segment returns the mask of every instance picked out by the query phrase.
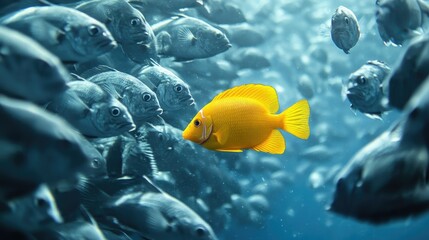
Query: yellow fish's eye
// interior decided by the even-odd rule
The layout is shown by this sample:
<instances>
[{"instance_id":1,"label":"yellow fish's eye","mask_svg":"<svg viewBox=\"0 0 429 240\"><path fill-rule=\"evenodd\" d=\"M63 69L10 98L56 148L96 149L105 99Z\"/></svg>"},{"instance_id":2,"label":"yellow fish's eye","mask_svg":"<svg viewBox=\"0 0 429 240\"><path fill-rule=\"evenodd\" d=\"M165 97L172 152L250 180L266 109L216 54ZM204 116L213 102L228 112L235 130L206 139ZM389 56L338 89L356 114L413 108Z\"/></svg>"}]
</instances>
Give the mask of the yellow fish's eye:
<instances>
[{"instance_id":1,"label":"yellow fish's eye","mask_svg":"<svg viewBox=\"0 0 429 240\"><path fill-rule=\"evenodd\" d=\"M195 121L194 119L194 126L199 127L201 124L200 120L196 119Z\"/></svg>"}]
</instances>

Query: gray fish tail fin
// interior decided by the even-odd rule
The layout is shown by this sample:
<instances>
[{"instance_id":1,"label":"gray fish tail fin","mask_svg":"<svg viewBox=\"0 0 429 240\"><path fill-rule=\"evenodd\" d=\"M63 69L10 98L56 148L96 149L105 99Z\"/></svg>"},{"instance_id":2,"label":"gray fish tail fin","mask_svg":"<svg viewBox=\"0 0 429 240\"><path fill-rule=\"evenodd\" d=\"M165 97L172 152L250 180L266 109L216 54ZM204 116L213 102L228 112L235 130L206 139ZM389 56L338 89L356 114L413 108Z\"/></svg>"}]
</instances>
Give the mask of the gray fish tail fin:
<instances>
[{"instance_id":1,"label":"gray fish tail fin","mask_svg":"<svg viewBox=\"0 0 429 240\"><path fill-rule=\"evenodd\" d=\"M100 211L102 206L110 200L112 198L108 194L101 190L95 185L87 179L83 177L82 177L76 187L77 190L82 203L87 209L91 209L93 213L96 213Z\"/></svg>"}]
</instances>

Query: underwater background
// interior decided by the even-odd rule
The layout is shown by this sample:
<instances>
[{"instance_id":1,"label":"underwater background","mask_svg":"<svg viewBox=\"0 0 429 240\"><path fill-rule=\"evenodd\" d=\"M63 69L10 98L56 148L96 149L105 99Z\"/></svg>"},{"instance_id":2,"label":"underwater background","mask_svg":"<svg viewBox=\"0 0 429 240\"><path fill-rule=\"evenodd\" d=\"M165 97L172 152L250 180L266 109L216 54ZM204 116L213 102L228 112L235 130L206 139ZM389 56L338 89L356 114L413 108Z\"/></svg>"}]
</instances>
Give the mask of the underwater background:
<instances>
[{"instance_id":1,"label":"underwater background","mask_svg":"<svg viewBox=\"0 0 429 240\"><path fill-rule=\"evenodd\" d=\"M327 240L338 239L357 240L361 239L418 240L429 239L429 213L423 213L378 223L373 223L328 211L336 190L337 176L358 151L392 126L402 115L401 111L392 109L376 116L370 116L350 107L350 102L344 94L349 76L370 60L379 60L394 69L398 65L407 46L387 46L380 37L375 16L377 1L331 0L236 0L224 1L207 0L207 6L224 3L231 4L235 10L223 16L224 9L205 17L203 12L190 8L171 11L162 9L142 11L148 25L153 26L173 15L187 15L203 20L225 33L231 46L210 56L188 58L168 52L176 46L164 46L164 36L155 30L150 37L157 41L158 54L148 53L144 57L127 55L123 61L120 53L114 52L96 61L70 62L60 59L68 71L89 80L94 74L90 68L100 65L107 65L122 72L138 77L146 65L162 66L170 70L186 83L192 97L192 105L166 111L159 99L163 114L156 113L162 120L147 119L134 121L132 130L104 136L90 136L81 130L82 135L96 147L107 161L106 180L133 174L150 176L157 186L188 206L205 220L213 229L218 239L229 240L241 239L256 240L310 239ZM286 150L281 156L249 150L239 153L224 153L205 150L199 144L184 143L181 133L195 114L218 94L235 86L252 83L268 85L276 89L281 109L285 109L304 97L309 101L311 112L309 121L310 137L306 140L302 140L282 131L286 143ZM331 17L340 5L353 11L360 26L360 37L356 45L347 54L336 46L331 37ZM126 163L127 151L136 146L121 148L122 153L116 153L118 145L130 143L129 138L144 141L152 150L143 151L145 162L134 169L133 162ZM65 222L71 221L75 216L65 202L73 202L72 198L64 198L54 184L50 183L52 192ZM126 227L121 233L127 232L122 238L117 235L108 239L148 239ZM94 206L92 201L82 203L100 224L103 231L103 215L91 210ZM247 34L232 36L240 28L253 30L251 38L261 37L257 42L246 41ZM32 231L23 230L26 239L43 239L44 233L36 233L34 238ZM261 205L249 206L247 201L253 196L262 197ZM53 3L73 8L76 1L65 1L60 0ZM179 236L175 238L157 238L152 240L195 239ZM7 220L0 219L0 231L4 230ZM127 47L112 34L116 41L127 51ZM212 68L216 63L222 63L220 69ZM121 165L123 169L117 170L115 164ZM145 83L156 84L149 78ZM86 176L85 181L91 182L91 177ZM9 202L0 194L2 202ZM137 4L146 1L128 1ZM44 104L36 103L55 112ZM215 189L222 189L218 196ZM124 162L118 163L114 159L120 159ZM154 177L159 170L160 176Z\"/></svg>"}]
</instances>

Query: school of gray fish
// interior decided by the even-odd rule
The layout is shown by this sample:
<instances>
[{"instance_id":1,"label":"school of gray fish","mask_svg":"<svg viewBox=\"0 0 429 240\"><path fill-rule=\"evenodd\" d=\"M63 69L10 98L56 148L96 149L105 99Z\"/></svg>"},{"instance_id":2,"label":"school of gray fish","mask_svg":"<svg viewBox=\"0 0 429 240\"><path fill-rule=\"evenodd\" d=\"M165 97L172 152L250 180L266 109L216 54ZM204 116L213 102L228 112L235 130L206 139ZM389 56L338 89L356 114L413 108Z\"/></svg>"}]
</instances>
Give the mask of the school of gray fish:
<instances>
[{"instance_id":1,"label":"school of gray fish","mask_svg":"<svg viewBox=\"0 0 429 240\"><path fill-rule=\"evenodd\" d=\"M352 6L329 5L323 1L264 0L254 6L244 1L196 0L22 0L0 2L0 212L0 239L63 240L143 239L152 240L236 239L227 233L243 227L262 228L273 215L272 205L277 201L284 205L285 217L293 217L296 211L287 207L288 198L278 197L300 178L306 178L318 201L326 203L328 213L377 225L423 215L429 208L429 42L424 23L429 14L429 4L422 0L374 0L369 11L356 12L370 4L357 2ZM182 138L182 131L198 110L220 92L249 80L276 87L281 103L307 97L312 109L311 123L312 132L308 143L289 141L287 153L280 157L256 152L228 153L210 151ZM329 36L315 36L311 32L329 24ZM344 114L344 105L351 110L352 115ZM302 29L299 33L288 31L293 28ZM363 144L351 147L357 140Z\"/></svg>"}]
</instances>

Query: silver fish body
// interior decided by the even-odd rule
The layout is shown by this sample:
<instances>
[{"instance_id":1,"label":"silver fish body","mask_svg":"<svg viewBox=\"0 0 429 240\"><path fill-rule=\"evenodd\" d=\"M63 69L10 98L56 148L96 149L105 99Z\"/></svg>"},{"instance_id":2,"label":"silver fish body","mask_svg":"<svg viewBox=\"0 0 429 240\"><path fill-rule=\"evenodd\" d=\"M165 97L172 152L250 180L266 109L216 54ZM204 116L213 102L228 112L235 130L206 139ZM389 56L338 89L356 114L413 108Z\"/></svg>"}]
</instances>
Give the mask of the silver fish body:
<instances>
[{"instance_id":1,"label":"silver fish body","mask_svg":"<svg viewBox=\"0 0 429 240\"><path fill-rule=\"evenodd\" d=\"M57 207L54 197L46 184L42 184L33 192L27 195L15 198L5 202L6 208L8 209L0 211L0 225L17 231L32 232L44 227L47 224L63 223L62 217Z\"/></svg>"},{"instance_id":2,"label":"silver fish body","mask_svg":"<svg viewBox=\"0 0 429 240\"><path fill-rule=\"evenodd\" d=\"M190 91L190 86L186 83L179 77L175 74L169 70L159 65L155 65L153 66L148 66L143 68L136 74L137 78L151 88L156 94L160 104L161 108L165 111L173 111L185 108L195 104L195 102Z\"/></svg>"},{"instance_id":3,"label":"silver fish body","mask_svg":"<svg viewBox=\"0 0 429 240\"><path fill-rule=\"evenodd\" d=\"M126 106L132 117L135 123L141 123L147 120L162 114L163 111L156 95L151 89L136 78L131 75L117 71L106 71L108 72L99 73L87 79L97 84L101 87L101 88L110 93Z\"/></svg>"},{"instance_id":4,"label":"silver fish body","mask_svg":"<svg viewBox=\"0 0 429 240\"><path fill-rule=\"evenodd\" d=\"M351 103L351 108L356 109L363 113L375 115L380 115L390 108L383 103L386 96L383 86L384 81L390 72L390 68L385 63L375 60L373 61L369 61L350 75L347 82L346 91L347 97Z\"/></svg>"},{"instance_id":5,"label":"silver fish body","mask_svg":"<svg viewBox=\"0 0 429 240\"><path fill-rule=\"evenodd\" d=\"M405 41L418 35L417 30L422 27L423 24L424 14L428 14L428 4L420 0L378 0L377 3L376 17L377 25L380 36L385 43L388 44L402 45Z\"/></svg>"},{"instance_id":6,"label":"silver fish body","mask_svg":"<svg viewBox=\"0 0 429 240\"><path fill-rule=\"evenodd\" d=\"M74 9L60 6L44 6L42 7L30 7L11 14L1 19L1 23L7 26L23 33L33 38L63 61L69 63L84 62L95 58L111 50L118 45L104 24L85 14Z\"/></svg>"},{"instance_id":7,"label":"silver fish body","mask_svg":"<svg viewBox=\"0 0 429 240\"><path fill-rule=\"evenodd\" d=\"M24 99L40 104L44 104L66 88L66 83L69 78L68 72L60 62L58 58L49 52L38 43L16 31L4 27L0 27L0 81L0 92L7 95Z\"/></svg>"},{"instance_id":8,"label":"silver fish body","mask_svg":"<svg viewBox=\"0 0 429 240\"><path fill-rule=\"evenodd\" d=\"M199 14L200 14L205 18L214 23L219 24L235 24L239 23L246 22L246 19L244 14L242 11L236 4L219 0L207 0L202 7L197 8Z\"/></svg>"},{"instance_id":9,"label":"silver fish body","mask_svg":"<svg viewBox=\"0 0 429 240\"><path fill-rule=\"evenodd\" d=\"M77 132L66 122L62 119L30 103L11 99L1 96L0 99L0 108L2 119L2 123L0 129L0 143L2 151L1 157L2 167L0 171L1 178L12 182L16 185L23 184L32 185L44 182L50 183L75 176L76 172L82 170L90 160L82 145L83 137Z\"/></svg>"},{"instance_id":10,"label":"silver fish body","mask_svg":"<svg viewBox=\"0 0 429 240\"><path fill-rule=\"evenodd\" d=\"M86 80L79 80L68 83L69 89L49 103L47 109L63 117L68 121L85 136L96 137L108 137L115 136L134 129L135 125L129 112L125 106L112 96L101 88L96 84ZM76 94L78 98L76 99Z\"/></svg>"},{"instance_id":11,"label":"silver fish body","mask_svg":"<svg viewBox=\"0 0 429 240\"><path fill-rule=\"evenodd\" d=\"M137 63L146 63L150 58L157 59L155 36L150 25L147 22L143 15L139 11L134 8L125 0L111 0L107 1L101 0L92 0L90 1L84 2L75 7L76 9L83 12L105 24L108 29L112 34L114 39L118 42L120 51L125 54L128 58Z\"/></svg>"},{"instance_id":12,"label":"silver fish body","mask_svg":"<svg viewBox=\"0 0 429 240\"><path fill-rule=\"evenodd\" d=\"M155 24L152 27L156 35L158 47L158 54L167 57L174 57L178 61L183 61L201 58L208 58L228 50L232 46L224 33L218 29L196 18L182 16L178 16Z\"/></svg>"},{"instance_id":13,"label":"silver fish body","mask_svg":"<svg viewBox=\"0 0 429 240\"><path fill-rule=\"evenodd\" d=\"M360 30L358 22L356 17L354 13L349 9L343 6L339 6L336 10L331 19L331 37L336 46L341 49L348 54L350 49L355 46L358 41L360 37Z\"/></svg>"}]
</instances>

